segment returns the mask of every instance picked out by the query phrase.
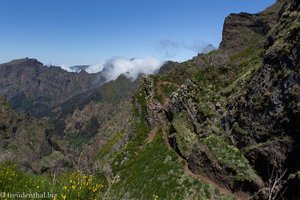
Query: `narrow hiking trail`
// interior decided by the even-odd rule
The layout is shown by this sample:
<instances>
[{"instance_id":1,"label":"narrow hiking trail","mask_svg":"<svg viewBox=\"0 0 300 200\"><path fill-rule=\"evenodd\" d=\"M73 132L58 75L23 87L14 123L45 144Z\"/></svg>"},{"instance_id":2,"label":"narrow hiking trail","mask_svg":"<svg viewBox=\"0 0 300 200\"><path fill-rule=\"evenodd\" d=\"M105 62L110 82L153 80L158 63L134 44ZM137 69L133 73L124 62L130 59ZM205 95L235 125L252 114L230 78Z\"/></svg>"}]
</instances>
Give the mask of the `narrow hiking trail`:
<instances>
[{"instance_id":1,"label":"narrow hiking trail","mask_svg":"<svg viewBox=\"0 0 300 200\"><path fill-rule=\"evenodd\" d=\"M172 85L176 87L177 90L180 86L178 83L176 83L168 81L159 81L159 83L158 81L156 85L157 91L157 93L162 96L163 100L162 101L163 106L167 105L169 100L169 98L164 95L162 88L162 86L167 85Z\"/></svg>"},{"instance_id":2,"label":"narrow hiking trail","mask_svg":"<svg viewBox=\"0 0 300 200\"><path fill-rule=\"evenodd\" d=\"M236 198L238 200L247 200L249 199L249 195L245 193L242 192L234 193L227 188L217 183L211 179L205 176L200 174L196 174L190 170L188 164L187 160L183 158L179 155L176 153L178 155L178 159L184 161L185 164L184 165L183 170L185 174L198 180L201 182L208 184L216 188L223 194L228 196L232 196ZM160 121L159 127L155 127L152 131L150 131L149 135L146 141L148 142L146 143L151 143L157 134L160 129L161 129L163 138L164 138L165 143L169 150L173 149L170 144L169 141L167 132L165 127L165 123L162 121Z\"/></svg>"},{"instance_id":3,"label":"narrow hiking trail","mask_svg":"<svg viewBox=\"0 0 300 200\"><path fill-rule=\"evenodd\" d=\"M155 128L151 130L148 134L148 136L146 140L145 140L147 144L152 143L154 139L157 134L157 133L159 130L158 126L157 128L156 126Z\"/></svg>"},{"instance_id":4,"label":"narrow hiking trail","mask_svg":"<svg viewBox=\"0 0 300 200\"><path fill-rule=\"evenodd\" d=\"M200 182L208 184L216 188L223 194L228 196L232 196L236 198L238 200L247 200L249 199L249 195L245 193L240 192L236 193L231 192L230 190L225 187L221 185L216 183L216 182L205 176L200 174L196 174L194 173L189 169L188 162L183 158L180 155L176 154L178 155L178 159L184 161L185 164L184 165L183 169L184 173L191 177L192 177L200 181ZM154 129L150 131L147 140L146 138L146 143L148 143L148 144L152 142L159 131L161 127L155 127ZM173 149L170 144L168 140L168 136L166 131L165 129L161 129L162 131L162 135L164 139L166 145L169 150Z\"/></svg>"},{"instance_id":5,"label":"narrow hiking trail","mask_svg":"<svg viewBox=\"0 0 300 200\"><path fill-rule=\"evenodd\" d=\"M208 184L218 189L221 193L229 196L233 196L238 200L246 200L250 199L250 197L247 193L241 192L234 193L225 187L217 183L211 179L205 176L200 174L196 174L194 173L189 169L187 161L185 159L181 159L185 162L184 168L184 172L188 175L200 181Z\"/></svg>"},{"instance_id":6,"label":"narrow hiking trail","mask_svg":"<svg viewBox=\"0 0 300 200\"><path fill-rule=\"evenodd\" d=\"M179 159L185 162L183 169L184 173L191 177L195 178L201 182L208 184L219 190L222 194L235 197L238 200L246 200L250 199L250 198L249 194L242 192L238 192L234 193L229 189L213 180L201 174L196 174L189 169L188 163L186 159L181 156L176 152L178 159ZM149 132L148 137L146 140L147 143L151 143L154 139L160 129L165 142L169 150L172 149L171 145L169 141L169 137L167 132L168 128L167 128L169 124L166 120L165 113L163 112L157 112L156 115L157 113L158 124ZM163 97L163 101L162 109L164 110L168 104L169 100L169 98L164 96L162 92L162 85L171 84L176 85L176 88L179 88L180 86L171 82L166 81L162 81L157 83L156 88L157 86L157 92Z\"/></svg>"}]
</instances>

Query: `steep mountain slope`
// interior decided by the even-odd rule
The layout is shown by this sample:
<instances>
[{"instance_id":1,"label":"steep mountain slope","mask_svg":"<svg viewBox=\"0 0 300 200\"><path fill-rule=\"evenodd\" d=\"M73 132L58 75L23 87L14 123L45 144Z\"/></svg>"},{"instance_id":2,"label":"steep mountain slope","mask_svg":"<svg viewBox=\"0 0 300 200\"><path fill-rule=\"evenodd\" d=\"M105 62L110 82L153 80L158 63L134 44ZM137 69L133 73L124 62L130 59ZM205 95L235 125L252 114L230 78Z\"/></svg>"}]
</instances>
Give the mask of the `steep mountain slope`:
<instances>
[{"instance_id":1,"label":"steep mountain slope","mask_svg":"<svg viewBox=\"0 0 300 200\"><path fill-rule=\"evenodd\" d=\"M10 108L8 101L4 98L0 96L0 137L1 141L0 162L9 161L14 161L21 164L28 169L37 172L45 171L52 172L60 168L66 168L71 167L71 161L61 152L54 149L52 138L53 131L45 120L38 120L31 117L18 114Z\"/></svg>"},{"instance_id":2,"label":"steep mountain slope","mask_svg":"<svg viewBox=\"0 0 300 200\"><path fill-rule=\"evenodd\" d=\"M124 76L122 75L114 81L109 82L93 90L76 95L60 105L56 107L48 114L49 120L54 127L55 133L70 141L71 145L79 147L85 143L90 139L99 133L105 135L109 134L100 130L116 116L123 112L128 113L124 117L124 122L129 115L129 110L130 101L136 89L137 81L133 82ZM114 134L111 131L110 134Z\"/></svg>"},{"instance_id":3,"label":"steep mountain slope","mask_svg":"<svg viewBox=\"0 0 300 200\"><path fill-rule=\"evenodd\" d=\"M77 73L70 73L58 67L47 67L35 59L30 59L26 58L22 59L16 60L0 65L0 94L6 96L11 103L13 108L20 112L27 113L34 116L42 116L44 112L51 108L60 104L75 95L97 87L103 84L104 78L98 74L89 74L85 72Z\"/></svg>"},{"instance_id":4,"label":"steep mountain slope","mask_svg":"<svg viewBox=\"0 0 300 200\"><path fill-rule=\"evenodd\" d=\"M233 191L247 191L254 199L263 199L283 195L291 199L299 199L299 194L294 192L299 189L298 176L299 165L296 156L299 152L298 141L299 118L298 111L299 91L297 90L299 83L299 4L295 1L284 5L284 9L279 9L284 2L280 1L260 14L252 15L243 13L229 16L225 21L222 43L219 50L206 55L199 55L192 60L178 65L168 73L162 76L151 76L145 89L150 88L155 91L154 100L148 107L149 113L148 122L153 124L158 118L157 113L165 112L167 120L164 124L169 124L166 130L169 134L168 139L171 146L182 158L187 160L190 169L195 173L205 174L209 178L221 184L225 185ZM276 183L274 179L281 176L286 184L275 185L272 190L272 184ZM273 21L280 12L280 17L277 23ZM294 193L284 193L286 188ZM272 23L274 27L265 28ZM263 46L266 36L268 41Z\"/></svg>"},{"instance_id":5,"label":"steep mountain slope","mask_svg":"<svg viewBox=\"0 0 300 200\"><path fill-rule=\"evenodd\" d=\"M166 141L165 130L153 127L147 123L147 117L148 115L147 106L150 102L149 95L144 89L146 76L141 81L131 105L129 103L130 112L125 121L118 121L119 117L114 115L113 123L103 129L104 133L109 132L106 136L110 139L103 142L103 137L96 137L95 140L85 147L81 154L80 163L82 167L88 167L90 171L99 170L104 174L108 181L108 188L100 197L104 199L201 199L229 199L233 194L229 192L224 195L224 191L214 187L205 182L201 181L184 171L185 164L180 157L179 158ZM92 166L85 166L89 164Z\"/></svg>"},{"instance_id":6,"label":"steep mountain slope","mask_svg":"<svg viewBox=\"0 0 300 200\"><path fill-rule=\"evenodd\" d=\"M283 10L280 18L276 26L267 39L265 46L266 49L264 57L263 65L251 80L247 89L246 94L236 100L233 104L228 107L229 113L225 118L230 127L238 127L245 134L241 134L233 128L232 134L237 147L241 149L245 149L246 156L250 162L255 168L258 174L267 182L270 177L270 171L274 171L278 172L286 170L286 179L293 179L293 185L291 184L289 189L296 191L299 189L299 181L296 174L298 173L300 165L298 155L300 151L299 146L299 126L300 122L299 109L300 94L299 87L300 82L299 75L300 47L299 27L300 15L300 3L295 1L289 5ZM299 198L299 193L294 193L289 198L295 197ZM287 195L292 194L288 192Z\"/></svg>"},{"instance_id":7,"label":"steep mountain slope","mask_svg":"<svg viewBox=\"0 0 300 200\"><path fill-rule=\"evenodd\" d=\"M117 117L118 122L125 122L129 115L130 107L130 100L133 95L136 88L137 82L133 82L124 76L121 76L114 81L103 83L98 87L93 83L100 74L90 75L86 73L69 73L59 68L44 66L36 60L30 59L16 60L9 64L3 64L1 67L10 71L5 76L3 80L3 91L7 92L7 96L26 92L29 97L23 95L19 96L13 96L9 101L11 105L17 102L22 102L22 104L15 104L17 110L23 111L28 108L28 114L46 116L40 121L28 116L23 118L30 119L28 123L21 125L17 123L9 124L3 124L3 127L9 127L13 129L19 126L18 130L24 135L17 137L13 137L9 140L2 141L11 146L17 146L16 151L21 152L18 154L14 154L9 151L3 151L4 160L13 160L31 169L35 172L44 172L44 165L48 165L52 157L50 154L53 150L58 159L64 159L67 157L68 162L67 166L74 167L74 163L77 163L78 158L83 147L85 145L96 136L99 137L103 144L114 132L104 132L105 128ZM25 150L28 147L27 140L36 140L36 145L46 148L51 152L44 152L40 155L39 150L34 148L32 153ZM41 74L35 75L37 79L31 77L31 71L34 67ZM53 167L52 171L58 170L62 168L60 164L53 161ZM11 116L12 120L18 121L18 117L23 115L15 114ZM74 81L66 85L60 85L60 82L56 81ZM43 137L47 134L46 141L47 145L38 137ZM45 96L50 95L52 99L45 100L40 96ZM49 157L47 161L41 157L45 155ZM26 102L31 95L32 97L32 102ZM37 151L35 157L31 159L33 152ZM21 80L13 80L13 78L21 77ZM56 74L56 77L54 81L50 79ZM23 136L27 139L22 142ZM38 129L37 133L31 131ZM2 136L6 138L7 132ZM25 85L21 85L25 82L29 83ZM20 162L25 158L26 162ZM37 81L42 83L36 85ZM24 102L29 104L24 106ZM2 119L7 119L4 115ZM80 90L76 91L77 86ZM60 95L63 93L68 95ZM28 158L24 155L28 154ZM123 116L118 118L119 115Z\"/></svg>"}]
</instances>

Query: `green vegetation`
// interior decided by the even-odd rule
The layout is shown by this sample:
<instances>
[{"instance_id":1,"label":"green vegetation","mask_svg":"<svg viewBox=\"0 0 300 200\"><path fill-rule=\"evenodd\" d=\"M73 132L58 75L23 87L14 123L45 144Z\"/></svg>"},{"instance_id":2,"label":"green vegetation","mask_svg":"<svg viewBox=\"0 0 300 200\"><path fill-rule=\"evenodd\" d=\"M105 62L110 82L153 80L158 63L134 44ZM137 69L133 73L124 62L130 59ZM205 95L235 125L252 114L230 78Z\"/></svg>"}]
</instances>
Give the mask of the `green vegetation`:
<instances>
[{"instance_id":1,"label":"green vegetation","mask_svg":"<svg viewBox=\"0 0 300 200\"><path fill-rule=\"evenodd\" d=\"M100 125L96 116L92 116L90 120L87 123L85 128L79 133L69 134L66 139L67 139L68 142L75 147L81 148L83 144L84 144L87 142L94 136L98 133L98 130Z\"/></svg>"},{"instance_id":2,"label":"green vegetation","mask_svg":"<svg viewBox=\"0 0 300 200\"><path fill-rule=\"evenodd\" d=\"M161 81L165 81L176 84L180 85L186 82L187 79L191 79L199 69L195 64L190 61L185 62L181 63L173 69L167 74L163 75L155 75L157 80Z\"/></svg>"},{"instance_id":3,"label":"green vegetation","mask_svg":"<svg viewBox=\"0 0 300 200\"><path fill-rule=\"evenodd\" d=\"M132 87L132 82L124 76L123 75L119 77L114 81L112 81L106 84L102 87L100 89L100 91L99 91L104 100L111 103L115 105L118 103L122 100L122 97L125 97L127 92L129 92L131 87Z\"/></svg>"},{"instance_id":4,"label":"green vegetation","mask_svg":"<svg viewBox=\"0 0 300 200\"><path fill-rule=\"evenodd\" d=\"M128 142L122 150L114 155L112 160L113 178L110 187L104 196L109 199L119 199L123 198L136 199L206 199L231 199L223 195L209 185L204 184L193 178L185 174L184 170L184 163L173 150L168 148L160 130L156 135L152 143L146 144L145 141L150 130L146 123L146 117L147 111L145 95L143 91L139 90L136 95L138 105L136 105L133 111L133 117L132 121L134 126Z\"/></svg>"},{"instance_id":5,"label":"green vegetation","mask_svg":"<svg viewBox=\"0 0 300 200\"><path fill-rule=\"evenodd\" d=\"M169 97L178 87L176 82L168 80L167 76L160 77L159 75L152 75L151 77L153 81L154 85L154 90L155 94L154 95L154 99L158 100L159 102L163 103L163 100Z\"/></svg>"},{"instance_id":6,"label":"green vegetation","mask_svg":"<svg viewBox=\"0 0 300 200\"><path fill-rule=\"evenodd\" d=\"M120 131L116 133L113 137L108 140L100 150L98 153L97 157L100 159L104 158L105 156L111 152L113 146L123 137L124 133L124 131Z\"/></svg>"},{"instance_id":7,"label":"green vegetation","mask_svg":"<svg viewBox=\"0 0 300 200\"><path fill-rule=\"evenodd\" d=\"M163 85L162 86L162 91L164 96L169 97L172 93L173 92L177 89L173 84L165 84Z\"/></svg>"},{"instance_id":8,"label":"green vegetation","mask_svg":"<svg viewBox=\"0 0 300 200\"><path fill-rule=\"evenodd\" d=\"M150 77L152 78L154 86L154 96L153 98L158 101L161 102L163 101L163 99L162 95L158 93L157 83L158 83L160 77L157 75L151 75Z\"/></svg>"},{"instance_id":9,"label":"green vegetation","mask_svg":"<svg viewBox=\"0 0 300 200\"><path fill-rule=\"evenodd\" d=\"M107 186L105 181L105 177L104 176L100 174L90 175L84 175L78 172L74 172L70 174L65 174L61 177L59 177L60 183L63 189L61 192L60 196L64 199L98 199L105 190ZM68 182L64 181L68 180Z\"/></svg>"},{"instance_id":10,"label":"green vegetation","mask_svg":"<svg viewBox=\"0 0 300 200\"><path fill-rule=\"evenodd\" d=\"M258 46L263 42L264 38L262 35L252 30L246 28L239 31L239 32L242 44L242 46L245 46L249 48L249 47L253 49L257 49ZM248 52L250 53L245 55L251 55L252 52Z\"/></svg>"},{"instance_id":11,"label":"green vegetation","mask_svg":"<svg viewBox=\"0 0 300 200\"><path fill-rule=\"evenodd\" d=\"M15 164L11 163L0 163L0 191L5 192L3 193L18 194L23 193L27 194L31 193L32 194L36 193L41 194L46 193L53 194L53 197L49 199L63 199L61 200L70 199L77 199L81 200L92 199L97 199L103 191L107 188L107 184L104 178L101 174L85 175L81 173L76 171L72 172L66 172L58 176L50 175L38 175L26 173L21 171ZM29 199L35 199L33 198L26 198Z\"/></svg>"},{"instance_id":12,"label":"green vegetation","mask_svg":"<svg viewBox=\"0 0 300 200\"><path fill-rule=\"evenodd\" d=\"M132 199L152 199L155 194L160 198L165 199L168 197L172 197L172 195L177 194L176 189L176 179L177 171L173 171L177 168L176 163L177 155L173 152L168 150L164 143L162 137L158 137L153 142L137 152L137 154L134 158L130 159L122 164L121 170L117 171L116 176L118 176L120 180L115 183L112 188L113 193L123 191L130 191L131 196L129 197ZM120 195L119 198L123 198ZM143 192L141 195L141 190Z\"/></svg>"},{"instance_id":13,"label":"green vegetation","mask_svg":"<svg viewBox=\"0 0 300 200\"><path fill-rule=\"evenodd\" d=\"M256 46L251 46L241 51L236 53L229 56L228 61L225 65L217 66L219 65L213 66L207 65L202 69L197 72L194 79L197 84L198 85L206 90L209 89L215 94L219 94L223 95L228 96L232 94L238 90L236 89L242 88L242 82L250 78L252 73L259 67L261 60L261 50Z\"/></svg>"},{"instance_id":14,"label":"green vegetation","mask_svg":"<svg viewBox=\"0 0 300 200\"><path fill-rule=\"evenodd\" d=\"M185 112L181 112L175 116L173 121L173 125L176 131L176 137L179 149L180 149L184 156L188 156L191 154L193 146L194 143L197 142L197 135L193 132L193 128L191 124L188 122L187 115Z\"/></svg>"},{"instance_id":15,"label":"green vegetation","mask_svg":"<svg viewBox=\"0 0 300 200\"><path fill-rule=\"evenodd\" d=\"M120 199L125 197L132 199L204 199L228 199L230 198L220 194L216 194L214 188L197 180L185 175L183 170L184 162L179 159L177 154L172 150L168 149L162 136L162 132L160 130L156 137L152 143L148 144L143 148L139 149L134 158L128 159L120 165L123 167L118 170L114 171L115 177L111 188L108 194L114 199Z\"/></svg>"},{"instance_id":16,"label":"green vegetation","mask_svg":"<svg viewBox=\"0 0 300 200\"><path fill-rule=\"evenodd\" d=\"M144 91L138 90L136 97L138 105L136 105L133 109L133 114L132 118L137 121L133 121L133 129L131 135L130 133L129 141L126 145L120 152L116 153L114 161L112 166L114 171L118 171L124 166L120 165L126 160L130 160L134 158L139 151L143 146L148 134L150 130L146 123L147 109L146 101Z\"/></svg>"},{"instance_id":17,"label":"green vegetation","mask_svg":"<svg viewBox=\"0 0 300 200\"><path fill-rule=\"evenodd\" d=\"M210 151L218 162L226 167L233 169L236 173L236 179L240 181L248 180L252 180L255 178L256 174L255 172L250 165L247 159L246 159L241 151L235 147L231 145L230 146L224 137L215 135L211 135L206 138L201 140L209 149Z\"/></svg>"},{"instance_id":18,"label":"green vegetation","mask_svg":"<svg viewBox=\"0 0 300 200\"><path fill-rule=\"evenodd\" d=\"M67 139L68 143L75 147L81 148L81 146L85 143L89 141L89 139L86 135L78 134L76 135L71 135L67 137Z\"/></svg>"}]
</instances>

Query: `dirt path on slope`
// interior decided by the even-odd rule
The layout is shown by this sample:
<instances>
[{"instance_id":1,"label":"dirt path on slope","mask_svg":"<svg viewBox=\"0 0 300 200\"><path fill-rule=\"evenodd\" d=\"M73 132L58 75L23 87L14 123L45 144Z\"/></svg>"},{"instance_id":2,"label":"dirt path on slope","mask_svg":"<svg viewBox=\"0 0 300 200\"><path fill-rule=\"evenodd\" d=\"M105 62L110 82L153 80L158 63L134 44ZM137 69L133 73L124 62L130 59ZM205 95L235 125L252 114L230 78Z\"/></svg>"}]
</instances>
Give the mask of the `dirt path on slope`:
<instances>
[{"instance_id":1,"label":"dirt path on slope","mask_svg":"<svg viewBox=\"0 0 300 200\"><path fill-rule=\"evenodd\" d=\"M200 181L201 182L208 184L219 190L222 194L235 197L238 200L249 200L250 198L249 194L242 192L233 193L231 190L222 185L217 183L213 180L205 176L200 174L196 174L191 171L188 166L187 160L183 158L179 155L176 153L177 154L179 159L184 161L185 163L183 170L187 175L192 177ZM158 118L159 118L158 122L159 124L151 131L150 132L147 139L145 140L149 143L151 143L160 129L161 129L162 133L162 135L169 150L173 149L170 144L169 141L168 137L167 128L166 129L167 124L165 124L165 120L163 120L164 117L159 114L158 113ZM169 98L163 95L162 88L162 86L168 84L173 85L177 88L181 87L180 86L179 84L171 82L165 81L161 81L156 84L157 89L157 93L162 96L163 100L163 107L164 107L168 104L169 100Z\"/></svg>"},{"instance_id":2,"label":"dirt path on slope","mask_svg":"<svg viewBox=\"0 0 300 200\"><path fill-rule=\"evenodd\" d=\"M188 164L186 160L182 159L185 163L184 168L184 172L188 175L200 181L208 184L216 188L223 194L229 196L233 196L238 200L249 200L250 198L250 197L247 193L241 192L234 193L230 191L230 190L223 186L210 179L207 177L200 174L196 174L191 171L188 166Z\"/></svg>"},{"instance_id":3,"label":"dirt path on slope","mask_svg":"<svg viewBox=\"0 0 300 200\"><path fill-rule=\"evenodd\" d=\"M162 86L165 85L174 85L177 89L181 86L177 83L175 83L167 81L159 81L159 83L158 81L156 85L157 89L157 93L162 96L163 100L162 99L162 104L165 105L168 103L169 99L168 97L165 97L164 93L163 95Z\"/></svg>"},{"instance_id":4,"label":"dirt path on slope","mask_svg":"<svg viewBox=\"0 0 300 200\"><path fill-rule=\"evenodd\" d=\"M159 129L160 128L156 127L155 128L151 130L148 134L148 136L146 140L145 140L147 144L152 143L155 137L156 136Z\"/></svg>"},{"instance_id":5,"label":"dirt path on slope","mask_svg":"<svg viewBox=\"0 0 300 200\"><path fill-rule=\"evenodd\" d=\"M250 198L250 196L246 193L242 192L238 192L234 193L229 189L222 185L217 183L213 180L201 174L196 174L189 169L187 160L183 158L179 155L176 153L177 154L179 159L184 161L185 164L183 168L184 172L188 175L200 181L201 182L208 184L216 188L223 194L228 196L232 196L236 198L238 200L249 200ZM169 142L166 126L162 118L162 116L159 116L159 125L162 131L163 137L167 146L169 150L172 149L173 149L170 144ZM159 130L158 126L157 128L156 126L157 130Z\"/></svg>"}]
</instances>

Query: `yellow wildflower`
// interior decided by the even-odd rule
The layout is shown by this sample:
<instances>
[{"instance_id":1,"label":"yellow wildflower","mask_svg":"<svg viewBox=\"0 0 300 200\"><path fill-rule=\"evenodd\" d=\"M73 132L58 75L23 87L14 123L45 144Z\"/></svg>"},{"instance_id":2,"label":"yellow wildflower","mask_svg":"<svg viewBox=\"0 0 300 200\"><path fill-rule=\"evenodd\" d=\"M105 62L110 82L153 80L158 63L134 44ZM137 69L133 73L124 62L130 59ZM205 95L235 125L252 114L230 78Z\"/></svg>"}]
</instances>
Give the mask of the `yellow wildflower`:
<instances>
[{"instance_id":1,"label":"yellow wildflower","mask_svg":"<svg viewBox=\"0 0 300 200\"><path fill-rule=\"evenodd\" d=\"M95 187L92 191L95 193L98 189Z\"/></svg>"},{"instance_id":2,"label":"yellow wildflower","mask_svg":"<svg viewBox=\"0 0 300 200\"><path fill-rule=\"evenodd\" d=\"M66 195L62 194L61 195L64 200L66 199Z\"/></svg>"}]
</instances>

